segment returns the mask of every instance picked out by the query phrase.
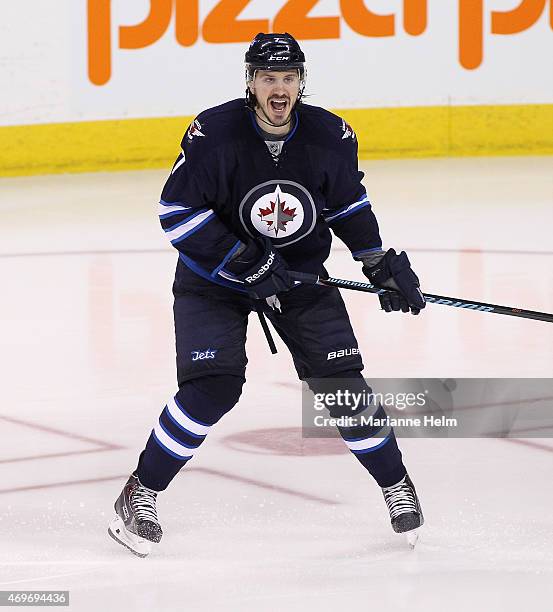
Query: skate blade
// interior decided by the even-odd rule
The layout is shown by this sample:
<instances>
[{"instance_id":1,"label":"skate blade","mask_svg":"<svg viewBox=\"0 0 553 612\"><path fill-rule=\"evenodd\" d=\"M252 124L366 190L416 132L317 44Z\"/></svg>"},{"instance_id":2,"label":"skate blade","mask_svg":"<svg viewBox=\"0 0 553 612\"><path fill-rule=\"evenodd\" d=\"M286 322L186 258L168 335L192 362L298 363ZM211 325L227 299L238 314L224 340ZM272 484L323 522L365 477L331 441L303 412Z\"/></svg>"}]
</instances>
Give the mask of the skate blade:
<instances>
[{"instance_id":1,"label":"skate blade","mask_svg":"<svg viewBox=\"0 0 553 612\"><path fill-rule=\"evenodd\" d=\"M128 531L125 526L121 518L117 516L110 524L108 527L108 533L114 540L128 549L134 554L142 558L146 557L151 551L151 543L148 541Z\"/></svg>"},{"instance_id":2,"label":"skate blade","mask_svg":"<svg viewBox=\"0 0 553 612\"><path fill-rule=\"evenodd\" d=\"M419 533L419 529L415 529L408 532L406 532L406 539L409 546L413 551L419 540L420 535Z\"/></svg>"}]
</instances>

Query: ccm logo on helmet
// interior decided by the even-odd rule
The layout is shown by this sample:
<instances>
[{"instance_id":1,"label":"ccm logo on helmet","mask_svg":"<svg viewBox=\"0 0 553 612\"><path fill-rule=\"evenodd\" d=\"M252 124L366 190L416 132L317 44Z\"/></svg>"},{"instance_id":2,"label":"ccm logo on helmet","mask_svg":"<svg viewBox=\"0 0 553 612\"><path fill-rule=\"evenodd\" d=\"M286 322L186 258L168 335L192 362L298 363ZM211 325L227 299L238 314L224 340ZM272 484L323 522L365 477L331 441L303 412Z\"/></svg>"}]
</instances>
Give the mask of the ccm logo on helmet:
<instances>
[{"instance_id":1,"label":"ccm logo on helmet","mask_svg":"<svg viewBox=\"0 0 553 612\"><path fill-rule=\"evenodd\" d=\"M360 354L360 349L356 348L350 348L348 349L343 349L336 351L332 351L328 353L327 360L330 360L347 356Z\"/></svg>"},{"instance_id":2,"label":"ccm logo on helmet","mask_svg":"<svg viewBox=\"0 0 553 612\"><path fill-rule=\"evenodd\" d=\"M268 271L273 262L275 257L275 252L271 251L265 264L254 274L245 278L245 282L252 283L256 280L259 279L262 275Z\"/></svg>"}]
</instances>

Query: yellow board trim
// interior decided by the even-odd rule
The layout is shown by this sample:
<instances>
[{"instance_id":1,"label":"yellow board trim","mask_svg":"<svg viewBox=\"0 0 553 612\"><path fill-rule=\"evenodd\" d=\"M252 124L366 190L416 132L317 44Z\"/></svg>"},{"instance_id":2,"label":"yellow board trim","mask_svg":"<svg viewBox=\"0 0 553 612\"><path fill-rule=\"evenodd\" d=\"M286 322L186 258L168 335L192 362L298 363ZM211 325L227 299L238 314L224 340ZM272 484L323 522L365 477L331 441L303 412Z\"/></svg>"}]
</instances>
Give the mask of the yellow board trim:
<instances>
[{"instance_id":1,"label":"yellow board trim","mask_svg":"<svg viewBox=\"0 0 553 612\"><path fill-rule=\"evenodd\" d=\"M553 155L553 104L535 105L413 107L336 110L356 131L359 141L359 157L363 159L456 156ZM8 176L76 172L87 172L170 167L179 152L179 142L192 117L133 119L0 127L0 176Z\"/></svg>"}]
</instances>

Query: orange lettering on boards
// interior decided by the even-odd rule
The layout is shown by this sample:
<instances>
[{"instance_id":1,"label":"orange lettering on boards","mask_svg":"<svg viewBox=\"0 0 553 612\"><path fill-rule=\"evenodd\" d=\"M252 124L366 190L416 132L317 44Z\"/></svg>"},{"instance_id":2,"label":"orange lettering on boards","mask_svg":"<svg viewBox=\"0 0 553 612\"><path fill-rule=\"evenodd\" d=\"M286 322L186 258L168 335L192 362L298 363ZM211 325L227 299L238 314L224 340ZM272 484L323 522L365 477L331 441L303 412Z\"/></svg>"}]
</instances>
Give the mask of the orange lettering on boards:
<instances>
[{"instance_id":1,"label":"orange lettering on boards","mask_svg":"<svg viewBox=\"0 0 553 612\"><path fill-rule=\"evenodd\" d=\"M318 2L318 0L289 0L276 15L273 24L272 30L275 32L292 32L295 37L302 40L313 39L336 39L340 38L340 18L336 16L309 17L308 15L311 10Z\"/></svg>"},{"instance_id":2,"label":"orange lettering on boards","mask_svg":"<svg viewBox=\"0 0 553 612\"><path fill-rule=\"evenodd\" d=\"M143 48L152 44L159 40L168 28L172 16L173 6L173 0L150 0L150 10L148 15L145 20L138 24L133 26L121 26L119 29L119 47L123 49L136 49Z\"/></svg>"},{"instance_id":3,"label":"orange lettering on boards","mask_svg":"<svg viewBox=\"0 0 553 612\"><path fill-rule=\"evenodd\" d=\"M397 24L395 13L379 14L369 8L370 0L339 0L340 15L309 16L320 0L287 0L275 14L262 19L241 19L240 14L252 0L219 0L200 24L200 0L150 0L149 11L142 22L134 25L119 25L118 30L118 48L132 50L144 48L157 42L167 31L174 13L176 41L180 46L188 47L196 44L200 33L207 43L249 43L259 31L270 32L288 31L300 40L315 39L340 39L342 21L358 35L369 37L395 37ZM112 70L111 7L112 0L87 0L88 40L88 75L91 83L101 86L110 81ZM484 0L458 0L458 57L460 65L469 70L478 69L484 58ZM491 35L515 35L532 27L542 15L548 0L522 0L510 11L491 11ZM410 36L420 36L428 28L428 0L403 0L403 28ZM550 12L550 24L553 29L553 0L549 0Z\"/></svg>"},{"instance_id":4,"label":"orange lettering on boards","mask_svg":"<svg viewBox=\"0 0 553 612\"><path fill-rule=\"evenodd\" d=\"M503 12L497 11L492 11L491 27L492 33L506 35L519 33L531 27L539 19L542 14L546 4L546 0L523 0L519 6L512 10ZM553 1L551 5L553 8Z\"/></svg>"},{"instance_id":5,"label":"orange lettering on boards","mask_svg":"<svg viewBox=\"0 0 553 612\"><path fill-rule=\"evenodd\" d=\"M483 56L483 0L459 0L459 61L464 68L469 69L475 69L481 64Z\"/></svg>"},{"instance_id":6,"label":"orange lettering on boards","mask_svg":"<svg viewBox=\"0 0 553 612\"><path fill-rule=\"evenodd\" d=\"M404 13L403 17L404 23L404 28L407 33L413 36L421 35L426 29L427 25L427 0L404 0Z\"/></svg>"},{"instance_id":7,"label":"orange lettering on boards","mask_svg":"<svg viewBox=\"0 0 553 612\"><path fill-rule=\"evenodd\" d=\"M90 81L96 85L103 85L108 82L111 76L111 0L88 0L87 10L88 26L88 72Z\"/></svg>"},{"instance_id":8,"label":"orange lettering on boards","mask_svg":"<svg viewBox=\"0 0 553 612\"><path fill-rule=\"evenodd\" d=\"M176 0L176 9L175 13L176 23L175 29L177 42L183 46L192 46L197 41L199 33L199 0Z\"/></svg>"},{"instance_id":9,"label":"orange lettering on boards","mask_svg":"<svg viewBox=\"0 0 553 612\"><path fill-rule=\"evenodd\" d=\"M483 29L483 0L459 0L459 61L464 68L471 70L479 67L482 63L484 54L483 49L484 34ZM491 11L491 34L509 35L519 33L528 29L540 18L545 8L547 0L522 0L516 8L508 11ZM553 13L553 0L550 0L550 9Z\"/></svg>"},{"instance_id":10,"label":"orange lettering on boards","mask_svg":"<svg viewBox=\"0 0 553 612\"><path fill-rule=\"evenodd\" d=\"M346 22L352 30L361 35L372 37L381 37L394 36L395 32L395 15L391 14L382 15L377 14L366 8L364 0L340 0L340 6L341 12Z\"/></svg>"},{"instance_id":11,"label":"orange lettering on boards","mask_svg":"<svg viewBox=\"0 0 553 612\"><path fill-rule=\"evenodd\" d=\"M269 31L269 19L253 20L238 20L237 18L244 8L249 4L250 0L220 0L207 16L204 22L202 32L205 42L218 43L247 42L252 40L258 32L265 32Z\"/></svg>"},{"instance_id":12,"label":"orange lettering on boards","mask_svg":"<svg viewBox=\"0 0 553 612\"><path fill-rule=\"evenodd\" d=\"M176 18L176 38L178 43L184 46L189 46L195 43L198 37L199 0L150 0L150 7L148 15L141 23L132 26L126 25L119 26L119 32L118 44L120 49L140 49L156 43L166 32L170 23L174 7ZM111 0L87 0L88 36L88 70L89 80L96 85L104 85L111 79Z\"/></svg>"}]
</instances>

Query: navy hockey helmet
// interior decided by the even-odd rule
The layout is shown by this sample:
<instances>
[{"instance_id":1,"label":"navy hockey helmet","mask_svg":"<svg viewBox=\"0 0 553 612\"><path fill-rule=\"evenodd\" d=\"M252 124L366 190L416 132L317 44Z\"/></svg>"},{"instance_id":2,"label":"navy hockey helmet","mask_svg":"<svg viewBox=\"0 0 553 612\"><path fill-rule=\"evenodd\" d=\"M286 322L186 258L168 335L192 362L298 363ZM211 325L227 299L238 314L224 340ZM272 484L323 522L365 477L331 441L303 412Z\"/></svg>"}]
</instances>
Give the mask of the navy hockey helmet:
<instances>
[{"instance_id":1,"label":"navy hockey helmet","mask_svg":"<svg viewBox=\"0 0 553 612\"><path fill-rule=\"evenodd\" d=\"M267 34L259 33L254 39L245 55L245 62L248 75L251 79L255 70L289 70L298 69L302 80L305 68L305 57L298 43L293 36L287 33L280 34L276 33Z\"/></svg>"},{"instance_id":2,"label":"navy hockey helmet","mask_svg":"<svg viewBox=\"0 0 553 612\"><path fill-rule=\"evenodd\" d=\"M297 69L300 81L300 92L298 98L298 103L301 98L305 85L305 56L298 43L294 37L288 33L258 33L255 37L245 55L246 80L247 84L254 79L256 70L288 71ZM249 99L249 89L246 95Z\"/></svg>"}]
</instances>

